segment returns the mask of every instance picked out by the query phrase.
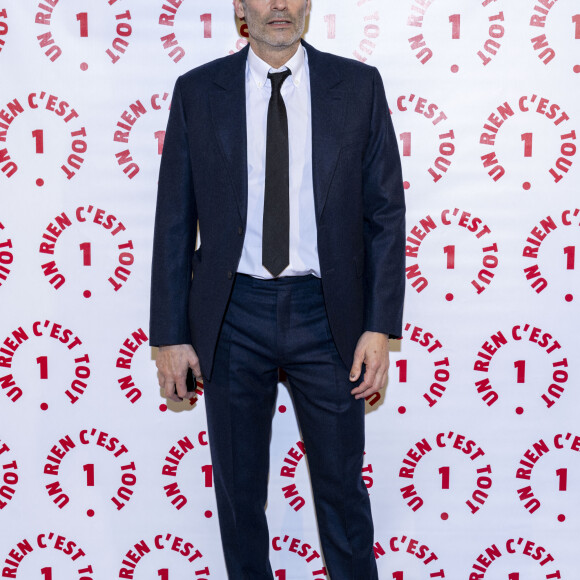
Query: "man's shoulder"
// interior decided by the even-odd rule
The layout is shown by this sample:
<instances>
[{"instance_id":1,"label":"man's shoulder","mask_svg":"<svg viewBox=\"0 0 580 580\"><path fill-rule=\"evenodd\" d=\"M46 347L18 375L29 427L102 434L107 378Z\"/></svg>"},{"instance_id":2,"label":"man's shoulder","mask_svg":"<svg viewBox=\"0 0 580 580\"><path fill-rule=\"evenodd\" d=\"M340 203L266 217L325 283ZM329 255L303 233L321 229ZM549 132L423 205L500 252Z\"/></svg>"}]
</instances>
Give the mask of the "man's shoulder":
<instances>
[{"instance_id":1,"label":"man's shoulder","mask_svg":"<svg viewBox=\"0 0 580 580\"><path fill-rule=\"evenodd\" d=\"M322 51L303 41L303 44L306 48L309 57L309 61L315 60L321 66L333 67L346 74L361 75L371 75L375 74L376 68L360 61L355 59L337 55L332 53Z\"/></svg>"},{"instance_id":2,"label":"man's shoulder","mask_svg":"<svg viewBox=\"0 0 580 580\"><path fill-rule=\"evenodd\" d=\"M234 75L245 70L245 65L247 58L248 49L247 47L238 52L222 57L193 68L179 77L179 81L184 86L201 85L212 82L216 79L227 79L229 75ZM335 69L342 75L358 78L365 77L372 77L376 72L376 68L358 60L319 50L302 40L307 52L310 65L316 66L320 69Z\"/></svg>"},{"instance_id":3,"label":"man's shoulder","mask_svg":"<svg viewBox=\"0 0 580 580\"><path fill-rule=\"evenodd\" d=\"M198 66L186 72L179 77L179 81L185 84L205 82L211 81L217 77L222 76L229 71L234 71L244 67L247 56L247 49L242 49L241 51L221 57Z\"/></svg>"}]
</instances>

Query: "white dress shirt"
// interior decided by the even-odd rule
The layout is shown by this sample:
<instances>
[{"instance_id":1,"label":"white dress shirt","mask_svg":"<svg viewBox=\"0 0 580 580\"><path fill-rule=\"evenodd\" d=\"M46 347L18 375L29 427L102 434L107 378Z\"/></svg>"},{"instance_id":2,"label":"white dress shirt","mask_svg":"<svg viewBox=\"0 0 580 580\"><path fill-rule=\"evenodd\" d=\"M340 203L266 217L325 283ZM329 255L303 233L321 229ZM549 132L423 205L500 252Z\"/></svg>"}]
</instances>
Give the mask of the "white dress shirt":
<instances>
[{"instance_id":1,"label":"white dress shirt","mask_svg":"<svg viewBox=\"0 0 580 580\"><path fill-rule=\"evenodd\" d=\"M269 72L280 72L289 68L292 74L285 80L281 90L288 116L289 154L289 206L290 224L289 265L280 276L294 276L310 274L320 277L312 173L312 141L310 83L307 55L304 47L300 46L294 56L281 69L273 69L250 49L246 67L246 86L248 189L247 223L242 254L237 272L268 280L273 277L262 264L262 243L267 123L267 114L271 91L271 84L267 76Z\"/></svg>"}]
</instances>

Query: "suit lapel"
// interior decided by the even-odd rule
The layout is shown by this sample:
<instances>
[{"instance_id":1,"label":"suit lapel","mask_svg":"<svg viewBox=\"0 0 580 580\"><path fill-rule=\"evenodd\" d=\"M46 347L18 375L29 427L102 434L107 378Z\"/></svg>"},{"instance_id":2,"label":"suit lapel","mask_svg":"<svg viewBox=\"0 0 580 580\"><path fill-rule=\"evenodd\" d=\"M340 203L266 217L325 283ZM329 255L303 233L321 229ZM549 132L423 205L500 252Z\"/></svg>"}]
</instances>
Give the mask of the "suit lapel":
<instances>
[{"instance_id":1,"label":"suit lapel","mask_svg":"<svg viewBox=\"0 0 580 580\"><path fill-rule=\"evenodd\" d=\"M247 165L246 95L245 90L245 75L247 56L249 45L225 61L225 65L214 79L214 85L212 93L209 97L213 123L216 135L226 162L225 168L229 175L235 194L237 204L241 219L245 228L247 213L247 188L248 184Z\"/></svg>"},{"instance_id":2,"label":"suit lapel","mask_svg":"<svg viewBox=\"0 0 580 580\"><path fill-rule=\"evenodd\" d=\"M346 92L342 85L342 77L332 61L324 58L324 54L302 41L307 50L311 90L313 186L317 219L322 214L341 148L342 134L347 97ZM214 85L210 100L210 104L215 132L223 154L242 222L245 227L247 215L247 198L248 192L245 75L247 56L249 45L225 61L225 65L214 79Z\"/></svg>"},{"instance_id":3,"label":"suit lapel","mask_svg":"<svg viewBox=\"0 0 580 580\"><path fill-rule=\"evenodd\" d=\"M324 59L324 54L318 51L303 41L308 53L308 63L310 75L311 97L313 182L317 219L321 216L328 194L330 185L340 153L347 97L340 72L329 59Z\"/></svg>"}]
</instances>

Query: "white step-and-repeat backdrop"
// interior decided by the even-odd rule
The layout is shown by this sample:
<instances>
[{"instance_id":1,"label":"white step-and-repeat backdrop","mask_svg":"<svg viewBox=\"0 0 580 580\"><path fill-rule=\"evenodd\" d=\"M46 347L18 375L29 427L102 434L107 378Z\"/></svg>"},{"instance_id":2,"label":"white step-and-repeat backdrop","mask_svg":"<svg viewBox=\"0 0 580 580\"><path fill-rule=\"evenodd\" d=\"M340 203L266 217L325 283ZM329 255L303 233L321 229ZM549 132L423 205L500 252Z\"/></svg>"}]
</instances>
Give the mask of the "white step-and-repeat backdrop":
<instances>
[{"instance_id":1,"label":"white step-and-repeat backdrop","mask_svg":"<svg viewBox=\"0 0 580 580\"><path fill-rule=\"evenodd\" d=\"M407 269L408 287L403 340L394 342L388 391L367 401L368 440L363 475L371 497L376 524L376 554L381 580L527 580L580 578L577 546L580 528L580 454L578 332L580 293L580 221L578 144L580 132L580 4L574 0L314 0L306 37L316 47L378 66L383 76L402 155L408 207ZM201 384L195 398L176 406L161 399L148 337L148 290L157 175L174 78L192 67L243 48L248 34L227 0L0 0L0 577L19 580L224 579ZM268 512L275 580L327 579L319 547L305 459L289 395L281 384L274 427Z\"/></svg>"}]
</instances>

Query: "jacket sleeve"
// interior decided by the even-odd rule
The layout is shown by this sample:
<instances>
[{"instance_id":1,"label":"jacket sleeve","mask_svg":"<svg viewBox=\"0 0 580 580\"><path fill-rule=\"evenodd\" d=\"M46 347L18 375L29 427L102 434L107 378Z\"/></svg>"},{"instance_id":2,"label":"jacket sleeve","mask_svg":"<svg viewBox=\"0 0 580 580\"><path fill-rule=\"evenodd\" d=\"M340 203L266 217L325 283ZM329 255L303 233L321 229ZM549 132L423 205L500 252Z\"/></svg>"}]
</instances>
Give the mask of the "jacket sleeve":
<instances>
[{"instance_id":1,"label":"jacket sleeve","mask_svg":"<svg viewBox=\"0 0 580 580\"><path fill-rule=\"evenodd\" d=\"M398 339L402 333L402 318L405 287L405 204L400 157L396 137L390 116L383 84L378 70L374 68L372 113L370 123L370 136L363 161L364 229L365 259L365 307L364 326L365 330L381 332Z\"/></svg>"},{"instance_id":2,"label":"jacket sleeve","mask_svg":"<svg viewBox=\"0 0 580 580\"><path fill-rule=\"evenodd\" d=\"M192 169L187 131L186 119L181 90L181 79L178 79L175 86L162 154L158 186L153 249L151 285L150 320L150 342L151 346L191 343L188 319L188 299L192 276L192 257L195 247L197 231L197 214L192 176Z\"/></svg>"}]
</instances>

